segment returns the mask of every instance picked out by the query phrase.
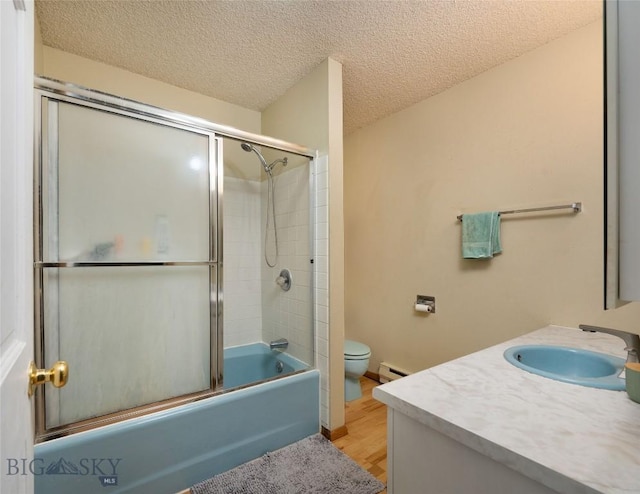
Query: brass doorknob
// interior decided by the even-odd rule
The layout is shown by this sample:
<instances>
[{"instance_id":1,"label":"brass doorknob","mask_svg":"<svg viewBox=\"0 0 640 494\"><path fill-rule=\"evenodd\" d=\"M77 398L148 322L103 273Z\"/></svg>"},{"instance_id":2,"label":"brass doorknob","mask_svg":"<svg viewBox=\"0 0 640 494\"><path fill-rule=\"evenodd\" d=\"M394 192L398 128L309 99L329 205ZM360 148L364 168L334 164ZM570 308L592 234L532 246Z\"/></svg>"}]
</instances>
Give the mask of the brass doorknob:
<instances>
[{"instance_id":1,"label":"brass doorknob","mask_svg":"<svg viewBox=\"0 0 640 494\"><path fill-rule=\"evenodd\" d=\"M63 386L67 383L69 374L69 368L67 362L63 361L58 361L53 365L51 369L37 369L35 364L32 360L29 367L29 380L28 395L32 397L36 386L50 381L55 387L59 388Z\"/></svg>"}]
</instances>

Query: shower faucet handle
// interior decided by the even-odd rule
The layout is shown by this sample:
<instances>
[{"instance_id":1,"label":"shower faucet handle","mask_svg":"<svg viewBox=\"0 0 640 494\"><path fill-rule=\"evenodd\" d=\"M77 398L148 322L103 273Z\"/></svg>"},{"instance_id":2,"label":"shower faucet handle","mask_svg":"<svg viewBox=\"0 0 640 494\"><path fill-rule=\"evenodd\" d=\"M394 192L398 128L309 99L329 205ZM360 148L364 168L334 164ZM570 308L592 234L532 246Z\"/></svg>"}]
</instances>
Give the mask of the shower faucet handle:
<instances>
[{"instance_id":1,"label":"shower faucet handle","mask_svg":"<svg viewBox=\"0 0 640 494\"><path fill-rule=\"evenodd\" d=\"M292 282L292 275L288 269L282 269L275 281L279 285L282 290L287 291L291 288Z\"/></svg>"}]
</instances>

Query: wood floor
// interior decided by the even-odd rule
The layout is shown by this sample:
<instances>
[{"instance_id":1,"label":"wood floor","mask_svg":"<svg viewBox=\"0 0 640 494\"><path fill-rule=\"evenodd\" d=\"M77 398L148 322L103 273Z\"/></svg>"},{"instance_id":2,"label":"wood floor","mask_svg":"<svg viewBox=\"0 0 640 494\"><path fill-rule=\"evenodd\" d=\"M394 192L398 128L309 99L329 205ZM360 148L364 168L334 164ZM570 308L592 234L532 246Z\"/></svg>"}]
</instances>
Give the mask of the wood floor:
<instances>
[{"instance_id":1,"label":"wood floor","mask_svg":"<svg viewBox=\"0 0 640 494\"><path fill-rule=\"evenodd\" d=\"M386 421L387 413L386 406L372 398L372 389L380 383L362 376L361 381L363 393L363 397L346 403L345 418L348 431L347 435L333 441L333 444L386 485L387 479L387 460Z\"/></svg>"}]
</instances>

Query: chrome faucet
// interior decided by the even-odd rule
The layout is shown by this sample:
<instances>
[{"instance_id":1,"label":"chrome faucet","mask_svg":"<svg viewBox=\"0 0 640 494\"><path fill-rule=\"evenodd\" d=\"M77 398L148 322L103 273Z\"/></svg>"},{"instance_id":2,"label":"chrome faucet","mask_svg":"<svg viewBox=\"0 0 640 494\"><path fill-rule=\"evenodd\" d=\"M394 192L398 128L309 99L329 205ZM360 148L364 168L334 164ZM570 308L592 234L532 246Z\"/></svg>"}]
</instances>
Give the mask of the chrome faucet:
<instances>
[{"instance_id":1,"label":"chrome faucet","mask_svg":"<svg viewBox=\"0 0 640 494\"><path fill-rule=\"evenodd\" d=\"M277 340L271 341L269 345L271 350L278 349L286 349L288 346L288 340L284 338L281 338Z\"/></svg>"},{"instance_id":2,"label":"chrome faucet","mask_svg":"<svg viewBox=\"0 0 640 494\"><path fill-rule=\"evenodd\" d=\"M588 332L599 332L613 335L623 339L626 345L625 349L627 352L627 363L634 362L639 362L640 350L640 337L638 334L630 333L625 331L600 327L581 324L578 328Z\"/></svg>"}]
</instances>

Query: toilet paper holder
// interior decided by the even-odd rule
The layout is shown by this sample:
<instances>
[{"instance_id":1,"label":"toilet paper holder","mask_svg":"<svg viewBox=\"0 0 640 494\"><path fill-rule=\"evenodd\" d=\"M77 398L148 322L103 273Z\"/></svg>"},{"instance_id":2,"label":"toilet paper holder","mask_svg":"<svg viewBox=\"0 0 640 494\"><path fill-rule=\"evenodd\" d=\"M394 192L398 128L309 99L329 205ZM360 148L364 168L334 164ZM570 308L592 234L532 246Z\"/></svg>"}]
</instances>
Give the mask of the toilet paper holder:
<instances>
[{"instance_id":1,"label":"toilet paper holder","mask_svg":"<svg viewBox=\"0 0 640 494\"><path fill-rule=\"evenodd\" d=\"M435 302L435 297L431 296L421 295L417 295L414 309L419 312L435 313L436 309Z\"/></svg>"}]
</instances>

